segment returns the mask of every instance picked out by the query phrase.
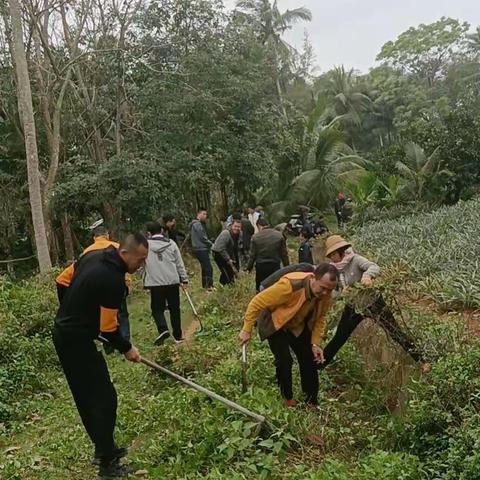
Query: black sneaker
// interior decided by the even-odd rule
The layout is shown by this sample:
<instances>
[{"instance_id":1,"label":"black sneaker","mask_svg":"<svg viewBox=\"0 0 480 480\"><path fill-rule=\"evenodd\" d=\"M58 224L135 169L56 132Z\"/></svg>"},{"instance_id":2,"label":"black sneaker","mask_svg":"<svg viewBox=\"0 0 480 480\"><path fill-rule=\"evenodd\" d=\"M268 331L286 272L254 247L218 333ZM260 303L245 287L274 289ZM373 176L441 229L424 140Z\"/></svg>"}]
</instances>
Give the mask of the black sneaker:
<instances>
[{"instance_id":1,"label":"black sneaker","mask_svg":"<svg viewBox=\"0 0 480 480\"><path fill-rule=\"evenodd\" d=\"M121 464L117 458L109 462L101 462L99 469L98 477L103 480L114 480L122 477L126 477L135 473L136 469L126 465Z\"/></svg>"},{"instance_id":2,"label":"black sneaker","mask_svg":"<svg viewBox=\"0 0 480 480\"><path fill-rule=\"evenodd\" d=\"M128 449L124 447L116 447L113 452L114 459L118 460L125 457L128 453ZM101 457L99 453L95 452L94 458L91 463L93 464L91 465L100 465L101 463Z\"/></svg>"},{"instance_id":3,"label":"black sneaker","mask_svg":"<svg viewBox=\"0 0 480 480\"><path fill-rule=\"evenodd\" d=\"M169 330L168 332L167 330L159 334L159 335L154 342L155 345L158 346L163 344L165 340L169 338L170 336Z\"/></svg>"}]
</instances>

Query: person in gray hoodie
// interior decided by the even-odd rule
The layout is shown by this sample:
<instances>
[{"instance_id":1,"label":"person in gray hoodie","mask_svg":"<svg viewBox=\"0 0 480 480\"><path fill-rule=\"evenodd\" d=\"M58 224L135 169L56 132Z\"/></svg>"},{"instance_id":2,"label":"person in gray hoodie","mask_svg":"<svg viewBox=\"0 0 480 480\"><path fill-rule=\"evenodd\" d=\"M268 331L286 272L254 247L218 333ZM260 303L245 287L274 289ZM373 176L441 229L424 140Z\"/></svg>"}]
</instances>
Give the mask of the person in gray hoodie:
<instances>
[{"instance_id":1,"label":"person in gray hoodie","mask_svg":"<svg viewBox=\"0 0 480 480\"><path fill-rule=\"evenodd\" d=\"M192 248L192 252L199 262L201 267L202 287L208 289L213 289L213 270L210 258L210 251L212 246L212 242L208 238L204 225L208 215L207 210L203 208L198 208L196 219L191 222L190 229L190 235Z\"/></svg>"},{"instance_id":2,"label":"person in gray hoodie","mask_svg":"<svg viewBox=\"0 0 480 480\"><path fill-rule=\"evenodd\" d=\"M157 222L149 222L146 227L149 234L149 250L143 274L144 287L150 290L151 298L151 309L158 331L158 336L155 341L156 346L162 344L170 335L165 317L165 309L169 308L173 336L176 343L180 343L184 340L182 335L180 301L180 284L184 289L188 283L188 277L180 251L176 243L162 234L162 226Z\"/></svg>"}]
</instances>

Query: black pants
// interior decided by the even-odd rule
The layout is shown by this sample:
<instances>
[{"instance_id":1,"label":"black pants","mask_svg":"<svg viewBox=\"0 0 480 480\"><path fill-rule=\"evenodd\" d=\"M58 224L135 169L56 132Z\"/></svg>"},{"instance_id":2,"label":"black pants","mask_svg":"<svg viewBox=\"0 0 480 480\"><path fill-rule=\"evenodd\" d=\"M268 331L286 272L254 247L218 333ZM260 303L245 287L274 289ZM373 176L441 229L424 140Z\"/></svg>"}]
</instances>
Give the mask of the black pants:
<instances>
[{"instance_id":1,"label":"black pants","mask_svg":"<svg viewBox=\"0 0 480 480\"><path fill-rule=\"evenodd\" d=\"M255 267L256 271L256 275L255 279L256 283L256 290L258 293L261 283L272 274L280 269L280 262L275 262L271 261L273 262L268 262L256 263Z\"/></svg>"},{"instance_id":2,"label":"black pants","mask_svg":"<svg viewBox=\"0 0 480 480\"><path fill-rule=\"evenodd\" d=\"M205 288L209 288L213 287L213 270L212 265L210 259L210 252L207 250L193 250L193 253L199 262L201 267L202 287Z\"/></svg>"},{"instance_id":3,"label":"black pants","mask_svg":"<svg viewBox=\"0 0 480 480\"><path fill-rule=\"evenodd\" d=\"M213 256L216 263L220 271L220 283L224 286L229 284L233 284L235 281L235 276L234 271L229 263L217 252L213 252Z\"/></svg>"},{"instance_id":4,"label":"black pants","mask_svg":"<svg viewBox=\"0 0 480 480\"><path fill-rule=\"evenodd\" d=\"M339 212L335 212L337 220L338 227L342 227L344 222L342 214Z\"/></svg>"},{"instance_id":5,"label":"black pants","mask_svg":"<svg viewBox=\"0 0 480 480\"><path fill-rule=\"evenodd\" d=\"M181 320L180 301L180 286L178 285L159 286L150 288L151 300L151 307L152 315L155 321L159 335L160 334L168 330L168 328L165 316L165 312L168 302L168 307L170 314L173 337L178 340L182 338Z\"/></svg>"},{"instance_id":6,"label":"black pants","mask_svg":"<svg viewBox=\"0 0 480 480\"><path fill-rule=\"evenodd\" d=\"M324 353L325 361L320 368L324 367L332 361L336 354L349 338L357 326L367 317L371 318L380 323L390 337L408 353L416 361L422 360L422 356L417 349L412 338L406 333L402 331L391 311L386 304L381 294L372 305L367 310L364 315L356 312L352 306L347 305L343 312L335 334L325 348Z\"/></svg>"},{"instance_id":7,"label":"black pants","mask_svg":"<svg viewBox=\"0 0 480 480\"><path fill-rule=\"evenodd\" d=\"M97 349L93 340L87 339L81 339L65 334L55 327L53 333L53 342L83 424L95 447L96 454L105 460L112 459L115 446L114 439L114 430L116 422L117 400L116 391L111 381L104 357Z\"/></svg>"},{"instance_id":8,"label":"black pants","mask_svg":"<svg viewBox=\"0 0 480 480\"><path fill-rule=\"evenodd\" d=\"M306 327L300 336L296 337L291 333L287 331L281 330L272 335L268 340L270 348L274 356L276 371L276 377L283 397L287 400L293 399L292 382L292 369L293 361L290 351L290 347L296 355L299 365L302 389L305 395L306 402L316 404L318 395L319 386L317 370L314 361L311 344L311 333Z\"/></svg>"}]
</instances>

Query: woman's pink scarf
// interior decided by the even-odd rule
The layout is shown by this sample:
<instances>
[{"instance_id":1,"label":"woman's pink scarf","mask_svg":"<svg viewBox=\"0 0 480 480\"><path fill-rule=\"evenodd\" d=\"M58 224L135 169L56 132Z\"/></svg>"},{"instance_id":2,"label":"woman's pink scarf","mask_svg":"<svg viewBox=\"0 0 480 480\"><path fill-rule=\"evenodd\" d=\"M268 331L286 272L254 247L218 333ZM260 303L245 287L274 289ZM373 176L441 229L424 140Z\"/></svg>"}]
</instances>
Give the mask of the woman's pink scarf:
<instances>
[{"instance_id":1,"label":"woman's pink scarf","mask_svg":"<svg viewBox=\"0 0 480 480\"><path fill-rule=\"evenodd\" d=\"M346 250L345 249L344 255L340 262L336 263L332 261L330 263L335 266L338 270L341 273L346 266L351 260L355 254L352 247L351 247Z\"/></svg>"},{"instance_id":2,"label":"woman's pink scarf","mask_svg":"<svg viewBox=\"0 0 480 480\"><path fill-rule=\"evenodd\" d=\"M355 254L352 247L345 250L344 255L340 262L336 263L332 261L330 263L336 267L340 274L338 289L340 291L347 287L345 277L343 273L343 269L345 268L352 259Z\"/></svg>"}]
</instances>

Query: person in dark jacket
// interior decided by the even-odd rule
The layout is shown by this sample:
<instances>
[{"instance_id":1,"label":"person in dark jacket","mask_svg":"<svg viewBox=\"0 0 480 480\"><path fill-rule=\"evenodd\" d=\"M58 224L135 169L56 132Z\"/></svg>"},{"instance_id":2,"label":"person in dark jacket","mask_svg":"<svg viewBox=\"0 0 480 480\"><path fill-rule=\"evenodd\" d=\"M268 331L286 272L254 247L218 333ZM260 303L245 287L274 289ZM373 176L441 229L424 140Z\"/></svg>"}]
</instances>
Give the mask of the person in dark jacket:
<instances>
[{"instance_id":1,"label":"person in dark jacket","mask_svg":"<svg viewBox=\"0 0 480 480\"><path fill-rule=\"evenodd\" d=\"M242 240L240 252L240 263L242 267L246 267L248 263L249 253L251 245L251 237L255 234L255 230L248 217L249 213L249 209L244 207L243 213L241 217L241 223L242 227L241 240Z\"/></svg>"},{"instance_id":2,"label":"person in dark jacket","mask_svg":"<svg viewBox=\"0 0 480 480\"><path fill-rule=\"evenodd\" d=\"M110 378L107 365L103 356L97 349L95 340L109 343L130 361L138 363L141 359L139 352L130 342L121 335L118 324L118 316L125 294L125 274L137 271L144 263L148 253L148 244L146 238L139 233L127 237L118 248L111 246L105 249L94 251L82 256L76 264L72 281L65 293L56 316L53 332L53 342L83 424L95 447L95 460L100 466L100 477L114 478L127 475L133 471L120 463L120 458L126 455L126 449L118 447L114 441L114 432L116 421L117 395Z\"/></svg>"},{"instance_id":3,"label":"person in dark jacket","mask_svg":"<svg viewBox=\"0 0 480 480\"><path fill-rule=\"evenodd\" d=\"M320 215L314 223L314 232L313 232L315 236L328 234L329 230L327 225L326 224L325 219L323 215Z\"/></svg>"},{"instance_id":4,"label":"person in dark jacket","mask_svg":"<svg viewBox=\"0 0 480 480\"><path fill-rule=\"evenodd\" d=\"M337 218L337 222L339 227L342 227L344 222L343 213L343 209L345 205L346 201L346 198L344 193L343 192L339 192L337 197L334 203L334 208L335 214Z\"/></svg>"},{"instance_id":5,"label":"person in dark jacket","mask_svg":"<svg viewBox=\"0 0 480 480\"><path fill-rule=\"evenodd\" d=\"M289 266L289 260L285 237L278 231L269 227L268 223L264 218L260 218L257 222L257 226L260 231L251 238L251 243L249 259L246 270L251 271L255 265L256 273L256 289L258 293L261 282L270 275L282 266Z\"/></svg>"},{"instance_id":6,"label":"person in dark jacket","mask_svg":"<svg viewBox=\"0 0 480 480\"><path fill-rule=\"evenodd\" d=\"M302 242L299 248L298 254L299 256L298 263L307 263L314 264L313 257L313 249L312 240L314 236L310 229L303 228L300 236Z\"/></svg>"},{"instance_id":7,"label":"person in dark jacket","mask_svg":"<svg viewBox=\"0 0 480 480\"><path fill-rule=\"evenodd\" d=\"M216 263L220 271L220 282L223 286L234 283L239 271L239 245L241 230L241 220L237 219L232 222L231 227L221 232L218 236L212 248L213 256Z\"/></svg>"},{"instance_id":8,"label":"person in dark jacket","mask_svg":"<svg viewBox=\"0 0 480 480\"><path fill-rule=\"evenodd\" d=\"M192 248L192 252L199 262L201 267L202 285L203 288L209 289L213 288L213 270L210 259L210 252L212 244L207 235L204 224L207 218L208 214L206 209L200 208L197 213L196 219L191 222L190 235Z\"/></svg>"},{"instance_id":9,"label":"person in dark jacket","mask_svg":"<svg viewBox=\"0 0 480 480\"><path fill-rule=\"evenodd\" d=\"M175 216L170 213L166 213L162 218L162 222L163 226L162 233L165 237L174 241L177 245L185 239L185 234L177 230L177 221Z\"/></svg>"},{"instance_id":10,"label":"person in dark jacket","mask_svg":"<svg viewBox=\"0 0 480 480\"><path fill-rule=\"evenodd\" d=\"M83 251L82 256L94 251L102 250L112 246L118 248L119 244L111 240L108 230L101 224L93 230L93 243ZM125 298L121 306L119 314L119 326L120 332L125 339L130 340L130 329L129 316L126 297L129 295L132 283L131 276L127 273L125 277L125 282L126 286L125 293ZM61 272L56 279L57 292L60 303L70 285L75 271L76 263L73 263ZM114 353L114 347L108 343L104 343L105 353L110 354Z\"/></svg>"}]
</instances>

